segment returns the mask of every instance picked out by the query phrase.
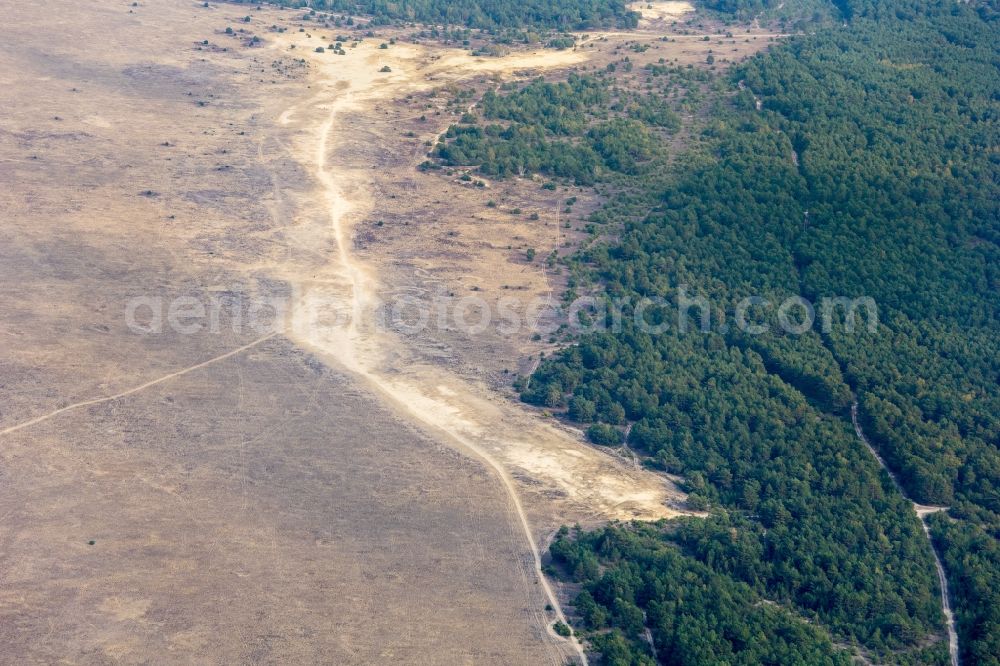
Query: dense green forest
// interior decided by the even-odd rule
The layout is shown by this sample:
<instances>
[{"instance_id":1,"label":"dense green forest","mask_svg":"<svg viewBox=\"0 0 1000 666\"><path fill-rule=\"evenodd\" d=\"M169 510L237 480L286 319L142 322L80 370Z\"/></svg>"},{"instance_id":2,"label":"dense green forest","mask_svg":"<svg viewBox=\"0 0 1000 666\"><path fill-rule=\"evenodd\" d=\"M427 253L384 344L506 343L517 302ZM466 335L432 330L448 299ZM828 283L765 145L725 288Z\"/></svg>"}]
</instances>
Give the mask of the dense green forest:
<instances>
[{"instance_id":1,"label":"dense green forest","mask_svg":"<svg viewBox=\"0 0 1000 666\"><path fill-rule=\"evenodd\" d=\"M838 23L787 41L700 88L709 92L709 118L686 152L671 162L662 155L679 103L666 87L698 92L690 73L665 68L647 93L670 115L662 127L628 108L610 76L592 76L489 93L477 121L454 127L436 154L447 163L472 165L495 176L534 171L585 183L610 178L624 191L591 219L596 239L569 262L571 295L600 283L608 299L659 299L673 306L651 310L652 323L674 324L657 333L635 324L627 307L620 327L575 338L520 385L524 401L545 406L584 426L596 444L626 445L646 456L649 465L684 476L693 505L710 508L710 517L666 526L614 525L594 533L564 531L551 549L556 567L583 586L577 601L578 625L610 664L838 663L827 633L891 663L947 663L932 555L913 511L853 432L848 411L856 398L866 432L914 500L950 507L929 521L951 581L964 663L1000 664L1000 320L1000 234L998 29L996 3L838 0L825 9ZM778 304L789 298L868 297L877 305L877 323L864 313L851 330L845 308L820 311L831 323L800 335L780 334L773 307L751 310L754 321L771 325L764 335L715 325L710 332L681 333L675 320L681 287L710 301L713 321L731 323L736 304L750 295ZM714 2L715 11L756 11L764 2Z\"/></svg>"},{"instance_id":2,"label":"dense green forest","mask_svg":"<svg viewBox=\"0 0 1000 666\"><path fill-rule=\"evenodd\" d=\"M650 159L659 145L649 125L661 131L675 131L680 125L679 116L668 108L656 105L656 99L650 95L630 96L620 90L615 97L618 114L609 109L613 95L610 77L571 75L566 82L549 83L540 79L520 89L513 89L502 95L488 90L479 105L480 115L489 122L483 126L470 117L468 123L449 127L434 153L447 166L476 166L482 174L499 178L536 172L573 180L579 184L592 184L608 172L636 174L641 163Z\"/></svg>"},{"instance_id":3,"label":"dense green forest","mask_svg":"<svg viewBox=\"0 0 1000 666\"><path fill-rule=\"evenodd\" d=\"M647 162L655 170L659 167L653 159L662 148L662 139L677 132L681 128L680 112L690 110L697 100L700 87L711 79L705 70L661 64L648 66L646 73L650 82L645 91L628 90L615 85L614 70L597 74L571 74L567 81L549 82L539 79L525 86L507 84L486 92L477 107L477 115L467 114L462 123L450 126L433 152L440 165L474 167L482 174L496 178L539 173L570 180L579 185L590 185L618 174L641 175ZM621 65L627 69L632 65L626 56ZM425 169L436 163L428 162Z\"/></svg>"},{"instance_id":4,"label":"dense green forest","mask_svg":"<svg viewBox=\"0 0 1000 666\"><path fill-rule=\"evenodd\" d=\"M447 25L486 29L507 28L552 28L564 30L581 30L602 27L636 27L639 15L627 9L625 0L524 0L517 2L504 0L279 0L278 4L300 8L371 16L374 26L400 22L413 22L436 25Z\"/></svg>"},{"instance_id":5,"label":"dense green forest","mask_svg":"<svg viewBox=\"0 0 1000 666\"><path fill-rule=\"evenodd\" d=\"M666 544L662 528L643 524L627 530L612 526L590 533L560 531L551 549L555 559L584 585L575 603L584 628L594 632L592 642L610 664L655 664L651 652L634 646L644 644L644 629L649 626L659 662L675 664L731 664L846 665L852 663L845 653L835 648L825 634L759 595L751 586L718 573L712 568ZM604 631L613 625L616 631Z\"/></svg>"},{"instance_id":6,"label":"dense green forest","mask_svg":"<svg viewBox=\"0 0 1000 666\"><path fill-rule=\"evenodd\" d=\"M699 5L704 8L721 12L727 14L749 15L751 14L755 15L779 3L772 0L703 0Z\"/></svg>"}]
</instances>

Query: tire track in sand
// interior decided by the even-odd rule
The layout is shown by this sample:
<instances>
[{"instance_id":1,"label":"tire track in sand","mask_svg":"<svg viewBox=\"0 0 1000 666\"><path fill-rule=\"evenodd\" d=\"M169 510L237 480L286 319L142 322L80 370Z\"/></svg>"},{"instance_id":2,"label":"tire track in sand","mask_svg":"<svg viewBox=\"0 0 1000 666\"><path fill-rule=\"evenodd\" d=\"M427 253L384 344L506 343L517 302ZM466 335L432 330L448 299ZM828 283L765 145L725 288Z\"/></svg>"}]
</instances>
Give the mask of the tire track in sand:
<instances>
[{"instance_id":1,"label":"tire track in sand","mask_svg":"<svg viewBox=\"0 0 1000 666\"><path fill-rule=\"evenodd\" d=\"M84 407L96 405L120 399L167 381L231 357L256 346L274 337L276 332L257 339L247 344L196 364L162 376L124 391L111 395L82 401L65 406L23 422L0 430L0 436L4 436L47 420L60 414Z\"/></svg>"},{"instance_id":2,"label":"tire track in sand","mask_svg":"<svg viewBox=\"0 0 1000 666\"><path fill-rule=\"evenodd\" d=\"M367 306L376 301L371 282L364 268L354 258L349 250L348 231L345 227L345 219L353 207L342 194L334 177L327 165L329 139L335 127L338 111L352 104L354 91L346 91L331 106L330 112L318 131L314 175L321 184L330 216L330 226L337 248L337 261L351 293L350 312L340 353L336 355L348 368L365 379L394 405L422 423L447 437L451 442L485 464L496 476L505 490L532 555L535 575L558 621L569 624L557 596L542 571L541 553L517 489L507 470L485 450L468 438L442 427L421 410L414 408L413 396L405 393L364 362L355 345L364 338L365 328L362 324ZM574 634L568 640L583 666L590 665L585 650ZM545 621L546 633L556 640L567 640L555 633L551 623Z\"/></svg>"}]
</instances>

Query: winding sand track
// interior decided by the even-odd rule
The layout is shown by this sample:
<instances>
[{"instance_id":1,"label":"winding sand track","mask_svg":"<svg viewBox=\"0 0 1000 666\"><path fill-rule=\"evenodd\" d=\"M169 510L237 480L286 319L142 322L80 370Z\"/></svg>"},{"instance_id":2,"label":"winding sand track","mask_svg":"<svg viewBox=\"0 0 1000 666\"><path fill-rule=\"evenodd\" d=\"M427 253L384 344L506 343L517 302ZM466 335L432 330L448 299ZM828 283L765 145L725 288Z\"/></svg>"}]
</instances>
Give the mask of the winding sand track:
<instances>
[{"instance_id":1,"label":"winding sand track","mask_svg":"<svg viewBox=\"0 0 1000 666\"><path fill-rule=\"evenodd\" d=\"M351 206L340 192L335 178L327 162L328 141L335 126L339 104L335 102L326 121L320 126L315 159L315 174L323 188L329 208L331 227L336 243L339 266L348 282L351 295L351 313L346 323L346 335L342 340L345 346L325 344L321 339L318 346L328 353L333 352L339 360L351 370L361 375L397 406L405 410L424 424L439 429L454 442L483 462L497 475L508 494L533 556L535 573L544 590L547 601L555 611L558 620L567 623L567 619L555 594L542 572L541 554L513 480L504 468L474 441L442 425L430 412L415 409L415 393L389 381L369 364L361 347L366 340L363 319L372 314L370 308L377 300L366 271L349 252L345 218ZM574 635L570 640L582 664L588 664L587 655ZM344 104L350 104L354 93L348 92L341 98ZM553 637L557 636L548 624L546 629ZM318 342L313 329L312 345Z\"/></svg>"},{"instance_id":2,"label":"winding sand track","mask_svg":"<svg viewBox=\"0 0 1000 666\"><path fill-rule=\"evenodd\" d=\"M658 518L678 515L663 504L668 499L665 479L652 474L630 470L551 425L442 368L423 362L392 333L379 325L380 282L374 271L352 253L352 222L370 207L365 165L349 165L349 151L339 151L343 138L337 135L339 115L366 110L366 103L427 86L417 73L421 51L411 47L394 47L392 57L362 44L351 57L362 64L345 70L342 58L332 66L321 60L318 66L327 90L311 102L323 113L318 123L314 112L298 109L295 114L282 114L287 123L297 119L304 124L299 159L311 165L329 221L325 238L316 238L317 246L333 246L327 265L310 271L276 265L273 269L295 286L298 294L292 306L290 336L366 379L418 420L441 431L506 469L516 468L559 489L605 518ZM535 54L481 62L462 54L439 59L422 68L423 75L451 72L456 77L479 71L503 71L529 67L566 65L580 60L583 56L571 52ZM392 76L377 74L381 63L392 58ZM338 160L328 158L336 150Z\"/></svg>"},{"instance_id":3,"label":"winding sand track","mask_svg":"<svg viewBox=\"0 0 1000 666\"><path fill-rule=\"evenodd\" d=\"M539 537L553 528L546 526L537 533L523 498L526 488L518 479L528 479L531 492L562 497L569 514L597 519L658 519L680 514L665 505L669 497L666 480L643 470L631 469L518 407L443 368L424 361L391 331L378 325L381 283L373 268L354 255L351 224L372 207L367 165L352 162L340 121L345 114L369 111L377 99L396 98L429 87L428 78L455 80L485 72L502 73L529 68L566 66L582 60L584 55L570 51L526 54L500 59L475 59L460 51L431 60L419 47L397 45L386 52L364 43L332 62L328 55L309 53L321 93L281 113L278 122L300 132L295 158L310 168L317 184L316 199L322 202L329 223L315 240L315 247L330 248L326 265L303 270L287 266L272 266L278 277L291 283L296 290L290 320L291 338L363 379L391 405L442 441L479 460L496 475L507 492L517 528L522 531L533 560L533 576L558 620L567 622L557 596L543 574ZM574 656L586 665L587 657L577 638L568 639ZM296 35L278 41L276 48L287 48L303 37ZM559 641L547 617L539 616L550 636ZM392 73L379 72L388 61ZM307 43L298 49L309 51Z\"/></svg>"}]
</instances>

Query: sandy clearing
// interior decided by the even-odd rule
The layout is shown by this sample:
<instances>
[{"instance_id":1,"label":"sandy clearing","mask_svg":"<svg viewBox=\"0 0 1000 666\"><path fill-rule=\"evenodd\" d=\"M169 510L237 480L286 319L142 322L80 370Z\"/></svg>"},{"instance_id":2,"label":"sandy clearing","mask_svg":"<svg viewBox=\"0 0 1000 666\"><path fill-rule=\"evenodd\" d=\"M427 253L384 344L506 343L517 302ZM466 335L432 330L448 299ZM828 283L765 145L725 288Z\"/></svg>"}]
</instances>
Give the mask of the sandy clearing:
<instances>
[{"instance_id":1,"label":"sandy clearing","mask_svg":"<svg viewBox=\"0 0 1000 666\"><path fill-rule=\"evenodd\" d=\"M492 73L507 74L525 69L547 69L562 68L583 62L586 58L585 54L569 50L548 50L510 54L501 58L490 58L474 57L464 51L434 59L433 72L448 72L451 79L481 73Z\"/></svg>"},{"instance_id":2,"label":"sandy clearing","mask_svg":"<svg viewBox=\"0 0 1000 666\"><path fill-rule=\"evenodd\" d=\"M660 476L627 467L557 427L446 369L424 361L393 333L376 326L379 297L385 288L375 268L359 259L353 251L353 224L373 206L366 164L350 163L349 152L338 150L344 138L338 134L342 113L372 113L375 102L428 89L434 81L454 81L488 72L500 76L521 70L568 66L582 61L586 55L572 50L517 54L501 59L474 58L460 51L432 58L422 47L400 45L381 50L366 42L347 50L347 56L317 53L310 38L295 34L279 38L273 48L306 53L316 72L312 87L319 90L309 102L282 112L277 121L301 131L293 149L297 160L311 168L328 223L310 245L331 248L326 264L305 270L284 264L271 266L277 277L292 283L296 296L289 319L292 339L362 378L398 410L453 447L483 462L504 485L534 560L534 574L558 620L567 621L558 598L541 571L542 553L537 543L554 525L534 526L523 498L556 497L562 520L657 519L680 515L665 503L679 497ZM582 663L587 662L582 646L573 637L571 650Z\"/></svg>"},{"instance_id":3,"label":"sandy clearing","mask_svg":"<svg viewBox=\"0 0 1000 666\"><path fill-rule=\"evenodd\" d=\"M676 1L665 1L661 2L635 2L630 5L630 9L641 13L642 17L638 26L643 29L648 29L657 24L665 22L677 20L686 14L695 10L690 2Z\"/></svg>"},{"instance_id":4,"label":"sandy clearing","mask_svg":"<svg viewBox=\"0 0 1000 666\"><path fill-rule=\"evenodd\" d=\"M328 233L335 249L328 264L306 276L299 274L281 275L295 284L299 292L290 327L295 338L337 360L339 364L375 382L419 420L467 442L475 442L510 467L539 477L608 518L657 518L678 515L663 505L667 498L665 481L659 476L629 471L609 456L566 435L561 429L546 424L442 369L419 362L393 334L376 326L380 290L383 286L375 270L358 259L352 251L352 224L371 204L364 165L345 164L337 155L337 122L339 113L369 109L373 101L428 88L427 77L446 75L455 80L484 71L506 73L544 64L554 67L581 61L583 54L571 52L529 53L502 59L478 59L459 53L435 59L427 58L423 49L411 46L384 51L364 43L331 63L328 55L310 53L308 57L317 64L323 91L314 98L314 110L323 114L321 122L310 126L307 118L302 139L297 142L298 159L313 166L319 195L329 216ZM301 37L293 36L277 43L284 49ZM301 108L296 116L282 115L284 119L310 115ZM390 64L392 73L378 73L383 64Z\"/></svg>"}]
</instances>

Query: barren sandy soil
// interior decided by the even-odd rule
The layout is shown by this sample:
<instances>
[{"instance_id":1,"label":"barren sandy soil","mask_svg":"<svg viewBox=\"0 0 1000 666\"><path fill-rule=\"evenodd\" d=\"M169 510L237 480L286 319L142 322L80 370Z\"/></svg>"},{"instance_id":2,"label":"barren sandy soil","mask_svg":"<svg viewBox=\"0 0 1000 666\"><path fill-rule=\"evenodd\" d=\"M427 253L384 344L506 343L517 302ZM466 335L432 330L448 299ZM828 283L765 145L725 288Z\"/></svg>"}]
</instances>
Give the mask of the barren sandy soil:
<instances>
[{"instance_id":1,"label":"barren sandy soil","mask_svg":"<svg viewBox=\"0 0 1000 666\"><path fill-rule=\"evenodd\" d=\"M651 29L664 26L664 24L681 19L685 15L695 10L690 2L676 1L647 2L635 2L630 5L631 10L641 12L640 29Z\"/></svg>"},{"instance_id":2,"label":"barren sandy soil","mask_svg":"<svg viewBox=\"0 0 1000 666\"><path fill-rule=\"evenodd\" d=\"M397 405L419 421L444 432L464 448L496 460L504 470L523 474L548 494L559 494L580 505L576 510L614 518L652 518L671 515L664 505L666 498L664 479L623 469L604 454L491 394L448 369L426 362L393 332L377 325L377 303L387 300L378 263L363 261L353 247L353 220L370 214L372 166L367 147L376 144L372 134L359 132L378 101L398 99L428 86L427 78L458 78L483 71L500 73L566 65L582 61L582 54L573 51L518 54L501 59L476 59L459 52L432 59L426 49L400 44L383 51L372 39L353 49L345 59L309 50L310 39L294 32L290 39L277 40L275 48L287 50L294 43L314 64L316 87L324 91L280 116L288 128L302 127L301 135L294 140L295 152L302 164L313 163L319 189L315 198L324 212L314 230L315 236L301 241L311 246L334 245L331 252L301 267L284 260L272 268L284 280L293 285L299 297L293 307L291 336L367 379ZM575 517L572 506L557 512L564 517ZM439 214L449 216L457 212L444 204ZM357 128L342 117L353 114ZM392 133L381 141L392 144ZM387 64L392 72L378 71Z\"/></svg>"},{"instance_id":3,"label":"barren sandy soil","mask_svg":"<svg viewBox=\"0 0 1000 666\"><path fill-rule=\"evenodd\" d=\"M306 103L295 105L279 116L280 122L305 134L295 141L299 161L313 164L319 189L315 198L326 214L305 244L335 246L321 261L299 266L280 261L272 270L295 289L296 296L292 311L292 338L366 380L386 401L464 452L483 462L499 479L508 492L516 518L535 562L533 571L558 619L565 621L559 600L542 574L538 538L563 519L655 519L678 514L665 505L670 496L666 479L626 467L561 430L545 424L446 368L426 362L391 331L377 325L381 286L378 269L355 256L352 221L369 209L371 161L354 145L359 135L341 118L348 113L372 113L377 100L397 99L428 86L427 78L455 78L479 72L501 73L571 64L583 60L578 52L544 52L510 56L501 60L479 60L459 52L432 59L426 49L398 45L383 50L370 41L352 49L347 60L316 52L310 36L292 32L292 38L276 40L274 48L310 54L320 92ZM364 143L371 146L372 137L365 136Z\"/></svg>"},{"instance_id":4,"label":"barren sandy soil","mask_svg":"<svg viewBox=\"0 0 1000 666\"><path fill-rule=\"evenodd\" d=\"M6 663L289 662L562 663L580 648L551 634L561 595L538 573L541 543L563 522L674 516L683 499L665 478L635 469L496 391L504 369L524 371L547 345L528 336L376 326L379 304L402 292L435 288L495 296L506 287L528 295L558 294L560 277L522 259L524 247L558 248L573 236L560 202L572 192L541 193L536 183L514 181L478 190L416 169L432 139L453 119L415 105L446 84L493 85L486 80L602 63L619 37L587 51L520 53L501 59L475 59L460 50L367 39L343 56L313 50L336 33L298 23L299 13L177 1L144 4L58 1L10 6L0 33L0 81L6 97L0 122L0 660ZM285 304L280 332L249 326L245 307L269 299ZM208 315L167 322L167 304L179 297L220 306L215 326ZM138 297L153 305L137 318L149 325L159 307L163 330L143 335L126 325L128 306ZM504 212L515 205L541 214L535 223ZM678 48L682 57L703 58L693 40ZM574 217L599 203L583 192Z\"/></svg>"}]
</instances>

